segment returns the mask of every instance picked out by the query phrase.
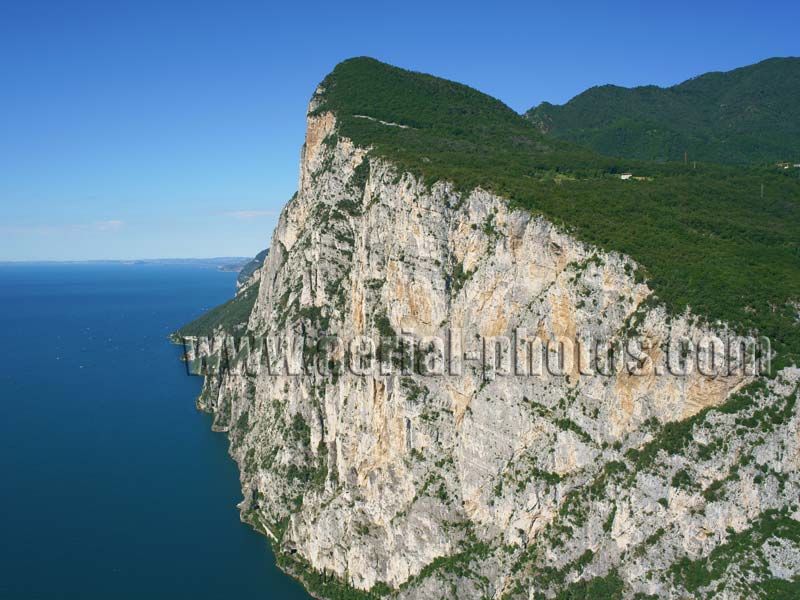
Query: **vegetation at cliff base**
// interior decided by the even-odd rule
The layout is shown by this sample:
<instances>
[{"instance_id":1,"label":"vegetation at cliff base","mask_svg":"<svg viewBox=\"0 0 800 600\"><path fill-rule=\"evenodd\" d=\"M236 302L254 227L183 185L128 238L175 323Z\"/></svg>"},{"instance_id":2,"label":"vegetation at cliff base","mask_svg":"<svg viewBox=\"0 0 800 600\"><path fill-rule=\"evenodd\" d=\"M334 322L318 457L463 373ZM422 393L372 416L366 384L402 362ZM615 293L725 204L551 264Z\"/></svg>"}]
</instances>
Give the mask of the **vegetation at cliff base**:
<instances>
[{"instance_id":1,"label":"vegetation at cliff base","mask_svg":"<svg viewBox=\"0 0 800 600\"><path fill-rule=\"evenodd\" d=\"M366 57L341 62L322 83L323 90L316 112L334 111L340 134L431 183L447 180L463 191L481 187L508 198L513 205L539 213L591 244L629 255L642 265L649 283L668 308L679 314L689 305L695 313L712 320L728 321L741 332L756 332L769 336L778 355L776 368L797 359L800 341L797 303L800 299L800 180L795 173L768 167L729 167L712 164L657 163L607 157L575 144L544 135L529 121L495 99L464 85L394 67ZM621 172L632 172L639 180L621 180Z\"/></svg>"},{"instance_id":2,"label":"vegetation at cliff base","mask_svg":"<svg viewBox=\"0 0 800 600\"><path fill-rule=\"evenodd\" d=\"M230 334L241 333L246 326L258 295L260 284L257 282L240 292L230 300L204 313L198 318L177 331L176 335L180 337L190 336L209 337L220 331Z\"/></svg>"}]
</instances>

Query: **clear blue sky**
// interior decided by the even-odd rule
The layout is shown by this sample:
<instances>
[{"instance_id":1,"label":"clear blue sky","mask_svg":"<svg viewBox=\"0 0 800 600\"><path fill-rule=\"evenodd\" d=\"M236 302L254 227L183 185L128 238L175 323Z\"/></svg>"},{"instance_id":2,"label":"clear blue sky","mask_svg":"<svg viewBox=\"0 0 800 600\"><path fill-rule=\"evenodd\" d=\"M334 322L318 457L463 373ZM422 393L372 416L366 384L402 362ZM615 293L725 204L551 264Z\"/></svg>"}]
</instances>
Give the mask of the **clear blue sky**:
<instances>
[{"instance_id":1,"label":"clear blue sky","mask_svg":"<svg viewBox=\"0 0 800 600\"><path fill-rule=\"evenodd\" d=\"M467 83L522 111L544 100L560 104L588 87L602 83L670 85L706 71L731 69L773 56L800 55L800 2L616 3L605 8L596 2L508 3L431 2L283 2L75 1L0 0L0 260L189 257L253 254L267 245L280 208L295 190L306 103L315 86L338 61L360 54Z\"/></svg>"}]
</instances>

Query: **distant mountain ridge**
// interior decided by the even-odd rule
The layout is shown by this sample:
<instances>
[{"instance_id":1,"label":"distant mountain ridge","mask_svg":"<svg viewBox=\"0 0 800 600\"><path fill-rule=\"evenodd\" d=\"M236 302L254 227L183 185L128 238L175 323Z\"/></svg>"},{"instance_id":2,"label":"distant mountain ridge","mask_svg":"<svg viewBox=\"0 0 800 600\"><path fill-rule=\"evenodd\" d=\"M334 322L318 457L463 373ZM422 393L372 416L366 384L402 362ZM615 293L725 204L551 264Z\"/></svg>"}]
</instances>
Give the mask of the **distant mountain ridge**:
<instances>
[{"instance_id":1,"label":"distant mountain ridge","mask_svg":"<svg viewBox=\"0 0 800 600\"><path fill-rule=\"evenodd\" d=\"M632 88L607 85L590 88L562 106L544 102L528 111L525 116L543 132L553 137L580 143L609 156L648 160L695 160L731 164L789 162L800 163L800 62L800 57L770 59L726 72L709 72L665 89L652 85Z\"/></svg>"}]
</instances>

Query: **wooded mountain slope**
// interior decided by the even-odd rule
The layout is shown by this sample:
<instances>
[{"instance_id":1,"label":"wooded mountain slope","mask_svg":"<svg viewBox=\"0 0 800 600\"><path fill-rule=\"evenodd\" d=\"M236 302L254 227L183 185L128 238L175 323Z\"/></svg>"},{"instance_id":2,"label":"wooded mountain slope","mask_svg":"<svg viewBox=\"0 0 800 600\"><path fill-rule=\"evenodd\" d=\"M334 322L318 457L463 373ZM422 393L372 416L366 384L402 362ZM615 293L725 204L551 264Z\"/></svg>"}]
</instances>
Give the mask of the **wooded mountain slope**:
<instances>
[{"instance_id":1,"label":"wooded mountain slope","mask_svg":"<svg viewBox=\"0 0 800 600\"><path fill-rule=\"evenodd\" d=\"M707 73L668 88L653 86L627 88L611 85L593 87L560 106L545 102L527 112L526 117L540 130L554 137L584 144L603 154L649 160L683 160L687 154L689 159L730 164L790 162L800 163L800 75L800 58L772 58L756 64L725 72Z\"/></svg>"}]
</instances>

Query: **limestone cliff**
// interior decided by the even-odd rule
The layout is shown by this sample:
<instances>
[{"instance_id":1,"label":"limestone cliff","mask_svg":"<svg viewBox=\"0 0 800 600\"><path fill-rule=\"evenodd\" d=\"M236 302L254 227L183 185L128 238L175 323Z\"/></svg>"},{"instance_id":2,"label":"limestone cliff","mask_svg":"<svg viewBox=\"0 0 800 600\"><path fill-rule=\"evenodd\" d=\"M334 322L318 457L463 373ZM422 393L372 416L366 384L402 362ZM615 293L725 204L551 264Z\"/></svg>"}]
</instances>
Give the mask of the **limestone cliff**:
<instances>
[{"instance_id":1,"label":"limestone cliff","mask_svg":"<svg viewBox=\"0 0 800 600\"><path fill-rule=\"evenodd\" d=\"M667 348L678 340L733 335L722 323L709 324L690 313L670 314L659 302L631 258L587 245L540 215L510 208L508 200L478 188L466 193L443 181L430 185L340 135L334 113L318 109L322 87L311 101L297 193L284 208L259 275L258 295L246 326L250 336L335 335L345 340L403 334L419 340L459 336L465 352L483 351L486 340L503 336L525 347L525 373L503 372L501 350L492 370L461 355L454 357L460 376L419 373L304 375L249 374L236 368L207 378L198 406L215 414L215 428L229 432L231 453L241 470L243 518L272 539L281 566L304 581L315 595L331 597L359 591L400 598L531 598L573 593L573 597L764 597L788 590L800 572L798 493L800 457L796 395L800 371L789 366L769 381L744 372L717 375L657 373ZM588 338L624 341L634 333L645 341L639 373L582 373L578 360L564 361L562 373L529 374L533 352L525 339Z\"/></svg>"}]
</instances>

